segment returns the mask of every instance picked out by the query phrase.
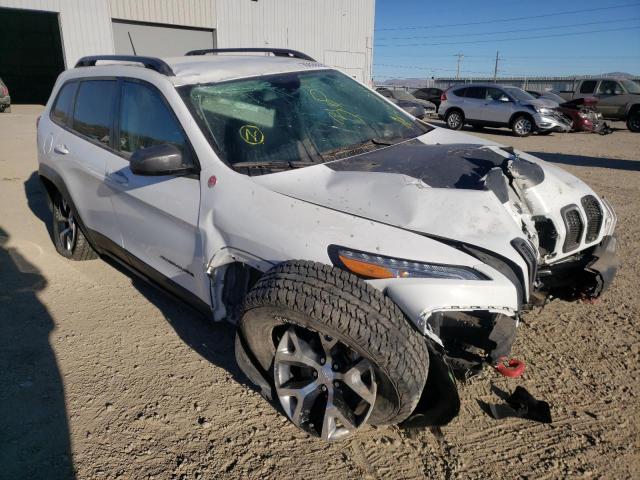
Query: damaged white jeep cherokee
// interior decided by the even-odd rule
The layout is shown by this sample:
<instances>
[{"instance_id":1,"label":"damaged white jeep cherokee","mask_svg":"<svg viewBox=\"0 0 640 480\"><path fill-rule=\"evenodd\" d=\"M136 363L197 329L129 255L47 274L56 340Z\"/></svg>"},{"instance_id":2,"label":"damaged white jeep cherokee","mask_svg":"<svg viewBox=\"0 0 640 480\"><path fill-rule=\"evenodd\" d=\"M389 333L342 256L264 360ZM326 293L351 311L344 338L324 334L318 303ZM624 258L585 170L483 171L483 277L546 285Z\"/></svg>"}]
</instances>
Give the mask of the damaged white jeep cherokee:
<instances>
[{"instance_id":1,"label":"damaged white jeep cherokee","mask_svg":"<svg viewBox=\"0 0 640 480\"><path fill-rule=\"evenodd\" d=\"M80 261L99 254L111 257L217 320L227 320L237 325L236 354L240 367L268 398L276 400L290 420L308 433L329 440L342 438L365 424L444 425L458 413L459 401L451 370L472 374L484 365L496 366L510 353L520 313L552 297L570 300L597 298L608 286L616 273L615 215L609 203L572 175L527 154L460 133L436 128L419 122L370 89L298 52L276 48L195 51L178 58L102 56L84 58L59 77L38 126L39 173L53 208L53 240L60 255Z\"/></svg>"}]
</instances>

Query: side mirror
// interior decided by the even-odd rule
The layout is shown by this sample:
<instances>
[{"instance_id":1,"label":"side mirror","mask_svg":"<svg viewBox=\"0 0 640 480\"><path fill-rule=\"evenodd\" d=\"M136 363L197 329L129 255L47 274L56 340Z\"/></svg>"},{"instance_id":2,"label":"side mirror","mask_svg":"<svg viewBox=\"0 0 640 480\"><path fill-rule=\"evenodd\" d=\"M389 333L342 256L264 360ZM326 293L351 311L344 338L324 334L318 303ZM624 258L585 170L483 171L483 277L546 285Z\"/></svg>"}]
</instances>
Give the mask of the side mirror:
<instances>
[{"instance_id":1,"label":"side mirror","mask_svg":"<svg viewBox=\"0 0 640 480\"><path fill-rule=\"evenodd\" d=\"M156 176L182 174L192 172L193 166L185 161L181 152L176 146L169 144L161 144L145 148L141 148L134 152L130 159L130 168L132 172L137 175Z\"/></svg>"}]
</instances>

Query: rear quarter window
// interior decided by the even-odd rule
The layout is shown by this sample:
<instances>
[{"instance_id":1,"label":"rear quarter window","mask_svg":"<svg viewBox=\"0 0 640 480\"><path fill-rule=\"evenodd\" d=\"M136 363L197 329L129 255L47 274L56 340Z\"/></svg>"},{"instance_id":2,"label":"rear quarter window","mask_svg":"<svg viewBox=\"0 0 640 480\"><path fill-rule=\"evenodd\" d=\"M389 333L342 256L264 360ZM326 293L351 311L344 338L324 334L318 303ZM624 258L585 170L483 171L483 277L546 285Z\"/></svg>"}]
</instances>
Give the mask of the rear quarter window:
<instances>
[{"instance_id":1,"label":"rear quarter window","mask_svg":"<svg viewBox=\"0 0 640 480\"><path fill-rule=\"evenodd\" d=\"M468 89L469 88L461 88L459 89L453 90L451 93L455 96L459 97L463 97L465 96Z\"/></svg>"},{"instance_id":2,"label":"rear quarter window","mask_svg":"<svg viewBox=\"0 0 640 480\"><path fill-rule=\"evenodd\" d=\"M596 85L597 82L594 80L589 80L587 81L583 81L580 88L580 93L589 94L594 92Z\"/></svg>"},{"instance_id":3,"label":"rear quarter window","mask_svg":"<svg viewBox=\"0 0 640 480\"><path fill-rule=\"evenodd\" d=\"M69 82L62 86L56 98L50 113L50 118L56 123L60 125L67 125L69 122L73 101L77 87L77 82Z\"/></svg>"},{"instance_id":4,"label":"rear quarter window","mask_svg":"<svg viewBox=\"0 0 640 480\"><path fill-rule=\"evenodd\" d=\"M105 145L109 145L111 138L111 128L114 112L114 107L116 92L116 80L87 80L81 82L78 91L75 103L73 122L73 130L89 138L97 141Z\"/></svg>"}]
</instances>

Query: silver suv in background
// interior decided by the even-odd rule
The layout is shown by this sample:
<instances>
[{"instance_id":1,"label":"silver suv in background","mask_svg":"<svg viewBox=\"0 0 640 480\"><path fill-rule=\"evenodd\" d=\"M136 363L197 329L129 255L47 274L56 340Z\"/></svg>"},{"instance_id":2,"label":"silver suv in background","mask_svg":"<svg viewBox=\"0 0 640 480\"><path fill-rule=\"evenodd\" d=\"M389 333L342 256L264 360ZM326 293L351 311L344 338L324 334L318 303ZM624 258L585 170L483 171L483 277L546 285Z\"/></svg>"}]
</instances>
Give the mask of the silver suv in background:
<instances>
[{"instance_id":1,"label":"silver suv in background","mask_svg":"<svg viewBox=\"0 0 640 480\"><path fill-rule=\"evenodd\" d=\"M448 128L456 130L461 129L463 125L468 124L476 128L489 127L509 127L516 136L524 137L536 132L543 134L554 132L568 132L571 128L571 121L546 103L536 99L525 91L517 87L488 84L472 84L453 87L443 93L439 116L446 121Z\"/></svg>"}]
</instances>

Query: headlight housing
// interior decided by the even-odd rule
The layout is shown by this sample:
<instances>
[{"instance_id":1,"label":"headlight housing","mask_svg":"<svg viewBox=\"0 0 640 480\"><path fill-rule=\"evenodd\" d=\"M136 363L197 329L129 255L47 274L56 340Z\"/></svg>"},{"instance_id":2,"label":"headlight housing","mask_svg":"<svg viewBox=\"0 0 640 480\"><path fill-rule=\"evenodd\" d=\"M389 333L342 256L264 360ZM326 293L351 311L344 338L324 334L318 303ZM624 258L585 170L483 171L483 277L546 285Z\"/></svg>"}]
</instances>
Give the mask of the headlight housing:
<instances>
[{"instance_id":1,"label":"headlight housing","mask_svg":"<svg viewBox=\"0 0 640 480\"><path fill-rule=\"evenodd\" d=\"M335 266L342 268L360 277L368 279L411 278L428 278L470 280L486 280L490 278L479 271L467 266L449 265L425 262L419 262L363 252L333 245L329 249L329 254Z\"/></svg>"},{"instance_id":2,"label":"headlight housing","mask_svg":"<svg viewBox=\"0 0 640 480\"><path fill-rule=\"evenodd\" d=\"M543 107L535 106L534 108L536 112L540 113L541 114L551 114L553 111L553 109L547 107Z\"/></svg>"}]
</instances>

